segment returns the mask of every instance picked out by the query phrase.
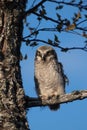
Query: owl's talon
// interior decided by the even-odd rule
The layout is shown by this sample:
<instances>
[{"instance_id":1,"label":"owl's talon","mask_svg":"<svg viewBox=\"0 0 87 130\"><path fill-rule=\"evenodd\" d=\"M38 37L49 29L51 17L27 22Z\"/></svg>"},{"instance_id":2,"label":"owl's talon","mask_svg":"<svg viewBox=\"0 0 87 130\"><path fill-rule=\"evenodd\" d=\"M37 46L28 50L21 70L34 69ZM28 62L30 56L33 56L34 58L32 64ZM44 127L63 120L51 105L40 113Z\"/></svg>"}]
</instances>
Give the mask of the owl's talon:
<instances>
[{"instance_id":1,"label":"owl's talon","mask_svg":"<svg viewBox=\"0 0 87 130\"><path fill-rule=\"evenodd\" d=\"M53 96L48 96L48 99L49 101L52 97Z\"/></svg>"},{"instance_id":2,"label":"owl's talon","mask_svg":"<svg viewBox=\"0 0 87 130\"><path fill-rule=\"evenodd\" d=\"M43 95L40 96L41 100L47 100L49 98L45 95L41 96Z\"/></svg>"},{"instance_id":3,"label":"owl's talon","mask_svg":"<svg viewBox=\"0 0 87 130\"><path fill-rule=\"evenodd\" d=\"M56 95L57 100L58 99L60 95Z\"/></svg>"}]
</instances>

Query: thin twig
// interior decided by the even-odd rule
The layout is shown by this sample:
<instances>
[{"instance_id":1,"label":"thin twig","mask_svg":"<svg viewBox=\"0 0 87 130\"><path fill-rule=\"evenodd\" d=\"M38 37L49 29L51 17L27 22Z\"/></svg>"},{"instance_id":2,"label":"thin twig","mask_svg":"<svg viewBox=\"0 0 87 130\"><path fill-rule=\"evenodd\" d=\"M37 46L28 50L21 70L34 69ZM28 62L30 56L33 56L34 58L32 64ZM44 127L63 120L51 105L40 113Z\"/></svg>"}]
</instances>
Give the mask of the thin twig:
<instances>
[{"instance_id":1,"label":"thin twig","mask_svg":"<svg viewBox=\"0 0 87 130\"><path fill-rule=\"evenodd\" d=\"M61 4L73 6L79 8L83 9L87 8L87 5L83 5L78 3L80 2L77 3L67 2L54 0L48 0L46 1L52 2L57 4Z\"/></svg>"},{"instance_id":2,"label":"thin twig","mask_svg":"<svg viewBox=\"0 0 87 130\"><path fill-rule=\"evenodd\" d=\"M24 13L23 18L24 18L28 15L35 11L36 10L38 10L36 9L48 0L43 0L41 1L36 5L32 8L28 10Z\"/></svg>"},{"instance_id":3,"label":"thin twig","mask_svg":"<svg viewBox=\"0 0 87 130\"><path fill-rule=\"evenodd\" d=\"M56 45L54 42L50 43L44 40L38 39L30 39L32 40L27 39L27 40L23 39L22 40L22 41L27 43L27 41L28 41L30 46L31 46L31 42L39 42L43 43L54 46L54 47L58 47L62 52L67 52L71 50L82 50L87 52L87 46L79 47L69 47L71 48L67 47L63 47L58 44L60 43L56 43Z\"/></svg>"},{"instance_id":4,"label":"thin twig","mask_svg":"<svg viewBox=\"0 0 87 130\"><path fill-rule=\"evenodd\" d=\"M55 23L60 24L60 22L57 22L59 21L52 18L45 15L41 16L41 14L35 12L31 12L37 16L44 18L45 20L49 20Z\"/></svg>"}]
</instances>

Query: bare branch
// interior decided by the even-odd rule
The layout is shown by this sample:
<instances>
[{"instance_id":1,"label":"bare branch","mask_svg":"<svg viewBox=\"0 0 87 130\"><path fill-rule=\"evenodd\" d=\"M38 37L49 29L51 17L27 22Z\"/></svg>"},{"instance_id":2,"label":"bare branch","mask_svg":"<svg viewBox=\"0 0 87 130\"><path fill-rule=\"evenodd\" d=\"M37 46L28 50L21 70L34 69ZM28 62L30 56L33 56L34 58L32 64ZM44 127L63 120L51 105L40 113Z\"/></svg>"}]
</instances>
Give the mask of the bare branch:
<instances>
[{"instance_id":1,"label":"bare branch","mask_svg":"<svg viewBox=\"0 0 87 130\"><path fill-rule=\"evenodd\" d=\"M44 31L48 32L46 31L51 32L49 31L54 32L58 32L58 29L56 28L45 28L37 29L35 28L33 32L32 30L32 33L22 38L24 39L29 38L38 33L42 31L44 32ZM72 34L81 36L82 38L83 34L80 33L73 30L66 31L68 30L64 29L61 29L61 31L68 33L72 33ZM80 29L83 31L87 31L87 29L85 28L80 28L79 26L79 30ZM78 28L77 26L76 29Z\"/></svg>"},{"instance_id":2,"label":"bare branch","mask_svg":"<svg viewBox=\"0 0 87 130\"><path fill-rule=\"evenodd\" d=\"M51 99L51 98L47 100L41 101L40 99L36 98L31 98L27 96L25 97L27 97L26 100L26 106L25 104L26 108L35 107L46 106L56 104L61 104L71 102L77 100L82 100L86 98L87 98L87 90L82 90L80 91L75 91L71 93L62 95L58 97L54 98Z\"/></svg>"},{"instance_id":3,"label":"bare branch","mask_svg":"<svg viewBox=\"0 0 87 130\"><path fill-rule=\"evenodd\" d=\"M87 9L87 5L83 5L82 3L78 2L79 3L71 2L60 1L54 0L48 0L46 1L52 2L58 4L68 5L71 6L82 9Z\"/></svg>"},{"instance_id":4,"label":"bare branch","mask_svg":"<svg viewBox=\"0 0 87 130\"><path fill-rule=\"evenodd\" d=\"M65 20L59 21L45 15L41 16L42 15L36 12L32 11L33 14L39 17L41 17L46 20L48 20L52 22L58 24L62 24L60 23L64 21ZM86 19L84 20L83 20L76 24L76 28L74 29L85 31L87 31L87 29L83 27L79 27L78 25L80 25L82 23L87 21L87 19ZM63 23L62 27L63 29L60 30L63 31L67 29L64 28L63 27L65 24L66 23ZM57 31L59 30L57 29L56 29Z\"/></svg>"},{"instance_id":5,"label":"bare branch","mask_svg":"<svg viewBox=\"0 0 87 130\"><path fill-rule=\"evenodd\" d=\"M26 11L24 14L23 18L24 18L28 15L35 11L36 10L38 10L36 9L48 0L43 0L41 1L36 5L32 8Z\"/></svg>"},{"instance_id":6,"label":"bare branch","mask_svg":"<svg viewBox=\"0 0 87 130\"><path fill-rule=\"evenodd\" d=\"M58 47L62 52L68 52L70 50L82 50L87 52L87 46L79 47L63 47L58 44L60 43L56 43L52 41L51 43L47 41L39 39L34 39L28 40L30 39L25 40L23 37L22 41L27 43L28 42L29 42L28 45L32 46L31 43L34 42L39 42L43 43L54 46L54 47Z\"/></svg>"},{"instance_id":7,"label":"bare branch","mask_svg":"<svg viewBox=\"0 0 87 130\"><path fill-rule=\"evenodd\" d=\"M46 20L50 20L52 22L59 24L61 22L57 22L59 21L52 18L45 15L41 16L41 14L35 12L31 12L37 16L44 18Z\"/></svg>"},{"instance_id":8,"label":"bare branch","mask_svg":"<svg viewBox=\"0 0 87 130\"><path fill-rule=\"evenodd\" d=\"M87 19L81 21L76 25L79 25L87 21ZM86 31L87 31L87 30L86 29Z\"/></svg>"}]
</instances>

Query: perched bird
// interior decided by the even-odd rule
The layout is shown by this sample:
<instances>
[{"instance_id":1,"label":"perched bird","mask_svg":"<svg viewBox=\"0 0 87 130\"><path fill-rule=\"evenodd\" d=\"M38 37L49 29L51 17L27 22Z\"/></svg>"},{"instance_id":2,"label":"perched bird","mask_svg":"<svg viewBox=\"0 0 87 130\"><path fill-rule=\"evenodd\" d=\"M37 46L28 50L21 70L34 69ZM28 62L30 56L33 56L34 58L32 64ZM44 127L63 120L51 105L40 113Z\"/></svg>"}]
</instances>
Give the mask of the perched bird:
<instances>
[{"instance_id":1,"label":"perched bird","mask_svg":"<svg viewBox=\"0 0 87 130\"><path fill-rule=\"evenodd\" d=\"M52 97L58 96L56 97L60 96L60 95L65 93L65 85L67 77L64 74L63 67L61 63L59 62L58 61L57 55L54 49L50 46L42 46L38 48L36 52L35 59L35 72L34 76L35 82L35 86L38 97L42 100L46 100ZM61 106L58 104L54 104L49 106L49 108L52 110L56 110Z\"/></svg>"}]
</instances>

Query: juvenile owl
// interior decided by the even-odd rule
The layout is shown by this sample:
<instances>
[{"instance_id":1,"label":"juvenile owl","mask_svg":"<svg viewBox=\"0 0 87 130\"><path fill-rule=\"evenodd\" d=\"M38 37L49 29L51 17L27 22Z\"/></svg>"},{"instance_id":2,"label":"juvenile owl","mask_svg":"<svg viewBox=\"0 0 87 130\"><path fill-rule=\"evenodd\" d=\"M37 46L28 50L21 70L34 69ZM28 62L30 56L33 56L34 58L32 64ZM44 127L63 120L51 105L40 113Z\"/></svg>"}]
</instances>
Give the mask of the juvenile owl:
<instances>
[{"instance_id":1,"label":"juvenile owl","mask_svg":"<svg viewBox=\"0 0 87 130\"><path fill-rule=\"evenodd\" d=\"M38 97L42 100L46 100L54 96L55 96L59 97L58 96L65 93L65 88L66 76L64 74L62 64L59 62L58 61L57 55L54 49L50 46L42 46L38 48L36 52L35 59L35 73L34 77L35 81L36 90ZM49 108L52 110L56 110L61 106L58 104L54 104L49 106Z\"/></svg>"}]
</instances>

